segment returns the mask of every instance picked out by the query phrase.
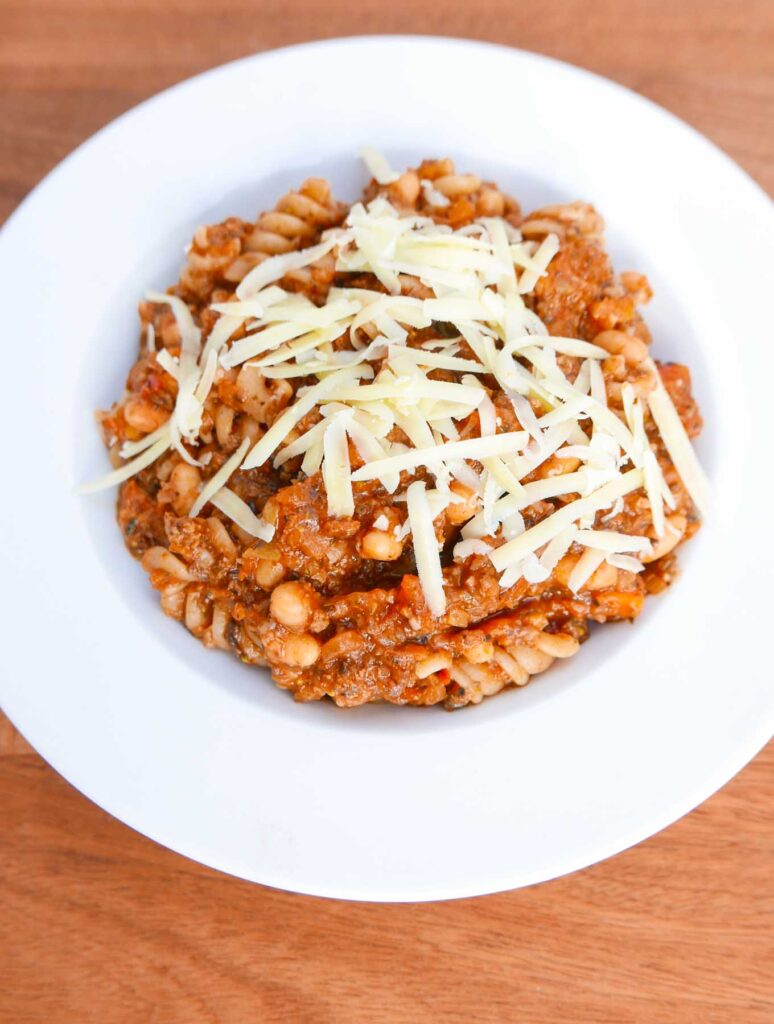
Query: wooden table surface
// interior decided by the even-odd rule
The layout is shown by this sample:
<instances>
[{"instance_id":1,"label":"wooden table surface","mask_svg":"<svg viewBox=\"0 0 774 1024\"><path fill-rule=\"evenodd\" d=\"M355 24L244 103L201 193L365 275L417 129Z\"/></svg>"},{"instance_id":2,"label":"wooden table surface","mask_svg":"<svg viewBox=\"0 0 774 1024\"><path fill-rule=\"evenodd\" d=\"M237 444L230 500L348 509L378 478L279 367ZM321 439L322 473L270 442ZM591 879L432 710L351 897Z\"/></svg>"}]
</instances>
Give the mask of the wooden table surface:
<instances>
[{"instance_id":1,"label":"wooden table surface","mask_svg":"<svg viewBox=\"0 0 774 1024\"><path fill-rule=\"evenodd\" d=\"M774 753L771 747L716 796L676 825L633 850L578 874L523 891L441 904L385 906L324 901L251 886L196 865L144 839L93 806L60 778L0 718L0 1021L6 1023L152 1022L159 1024L294 1022L517 1022L521 1024L673 1024L761 1024L774 1020L774 871L771 823ZM774 3L770 0L543 0L539 3L487 0L466 4L445 0L328 0L0 0L0 220L4 219L34 184L78 143L138 100L211 65L282 44L343 34L409 32L477 37L544 52L606 74L666 106L722 146L770 192L774 192ZM598 139L615 141L597 124Z\"/></svg>"}]
</instances>

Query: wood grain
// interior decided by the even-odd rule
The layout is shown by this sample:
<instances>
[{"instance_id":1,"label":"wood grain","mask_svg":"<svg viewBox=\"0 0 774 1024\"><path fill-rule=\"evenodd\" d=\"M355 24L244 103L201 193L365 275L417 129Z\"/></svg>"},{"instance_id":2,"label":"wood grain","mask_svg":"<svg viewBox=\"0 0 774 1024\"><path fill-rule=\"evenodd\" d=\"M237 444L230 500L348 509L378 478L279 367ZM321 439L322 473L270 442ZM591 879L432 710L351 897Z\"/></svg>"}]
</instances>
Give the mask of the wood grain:
<instances>
[{"instance_id":1,"label":"wood grain","mask_svg":"<svg viewBox=\"0 0 774 1024\"><path fill-rule=\"evenodd\" d=\"M303 898L232 880L174 855L131 831L89 803L49 769L5 719L0 718L0 1020L4 1024L150 1022L157 1024L272 1022L379 1024L386 1022L518 1022L522 1024L763 1024L774 1019L774 872L770 810L774 796L774 751L771 747L717 796L666 832L604 864L543 886L491 897L430 905L380 906ZM774 8L770 0L648 0L544 0L538 5L486 0L470 5L415 0L363 0L357 5L341 0L165 0L0 0L0 219L5 218L35 183L74 146L114 116L159 89L207 67L261 49L309 39L370 32L413 32L477 37L538 50L606 74L670 108L722 146L770 192L774 192ZM615 145L614 126L597 125L589 111L592 143Z\"/></svg>"}]
</instances>

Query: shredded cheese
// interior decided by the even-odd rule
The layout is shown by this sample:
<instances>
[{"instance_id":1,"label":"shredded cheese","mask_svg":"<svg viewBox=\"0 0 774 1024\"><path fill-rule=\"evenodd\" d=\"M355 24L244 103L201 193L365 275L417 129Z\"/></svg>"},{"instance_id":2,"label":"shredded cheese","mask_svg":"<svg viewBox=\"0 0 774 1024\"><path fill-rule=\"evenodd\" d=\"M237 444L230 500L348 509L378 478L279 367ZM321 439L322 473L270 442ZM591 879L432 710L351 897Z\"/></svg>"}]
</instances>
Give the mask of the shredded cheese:
<instances>
[{"instance_id":1,"label":"shredded cheese","mask_svg":"<svg viewBox=\"0 0 774 1024\"><path fill-rule=\"evenodd\" d=\"M383 155L371 147L362 147L360 154L361 158L372 176L380 185L388 185L397 180L400 175L391 168Z\"/></svg>"},{"instance_id":2,"label":"shredded cheese","mask_svg":"<svg viewBox=\"0 0 774 1024\"><path fill-rule=\"evenodd\" d=\"M645 536L629 535L613 531L590 529L588 530L579 530L575 536L575 542L587 547L596 549L611 553L649 552L651 548L651 541Z\"/></svg>"},{"instance_id":3,"label":"shredded cheese","mask_svg":"<svg viewBox=\"0 0 774 1024\"><path fill-rule=\"evenodd\" d=\"M146 435L142 438L136 441L125 441L122 445L119 452L122 459L129 459L150 447L163 438L167 439L168 444L170 443L169 430L169 420L154 431Z\"/></svg>"},{"instance_id":4,"label":"shredded cheese","mask_svg":"<svg viewBox=\"0 0 774 1024\"><path fill-rule=\"evenodd\" d=\"M418 214L404 215L382 193L368 203L354 203L343 225L325 232L315 245L264 258L241 281L232 300L209 307L218 317L205 341L188 305L177 296L149 291L147 299L170 307L181 338L179 357L158 346L149 324L143 346L178 384L170 420L138 440L124 442L119 451L128 463L80 491L85 493L125 481L172 447L191 465L207 466L214 453L208 448L196 459L208 398L223 376L246 364L258 368L266 379L296 382L292 401L253 445L247 440L204 485L189 514L196 516L209 501L249 535L270 540L274 530L227 486L232 473L272 462L277 468L298 457L305 475L321 472L330 516L355 516L358 483L375 480L394 495L403 474L426 470L435 478L435 490L421 480L407 481L407 520L394 528L398 537L411 536L420 581L431 615L442 616L446 606L434 519L457 497L450 487L455 479L470 489L477 505L453 551L457 560L485 554L500 574L501 586L546 580L574 543L584 549L570 577L571 589L580 590L602 562L637 573L653 548L650 539L595 527L597 513L605 523L622 512L624 495L642 487L650 505L653 531L660 538L668 526L664 509L676 507L650 441L654 424L678 473L702 516L709 506L709 485L653 361L647 362L656 386L644 400L625 382L621 390L623 414L610 405L602 365L609 352L580 338L553 336L524 299L547 271L561 244L555 234L533 243L503 218L484 217L458 230ZM305 270L327 256L343 272L374 275L374 287L331 287L322 305L277 284L287 274ZM384 188L400 178L379 153L367 148L361 153L371 176ZM521 430L502 431L502 409L491 400L492 378L510 400ZM562 498L553 512L526 530L522 514L530 505ZM524 481L555 454L571 470ZM424 178L420 184L426 203L441 209L450 201ZM445 337L427 340L413 333L441 323ZM573 382L567 376L564 356L583 361ZM299 438L294 429L314 409L319 415ZM386 516L376 518L375 529L389 529Z\"/></svg>"},{"instance_id":5,"label":"shredded cheese","mask_svg":"<svg viewBox=\"0 0 774 1024\"><path fill-rule=\"evenodd\" d=\"M201 332L194 322L190 309L183 300L178 297L164 293L150 291L144 296L147 300L155 303L169 305L174 316L181 338L181 347L183 355L191 357L198 354Z\"/></svg>"},{"instance_id":6,"label":"shredded cheese","mask_svg":"<svg viewBox=\"0 0 774 1024\"><path fill-rule=\"evenodd\" d=\"M223 465L205 484L191 507L189 515L195 517L214 494L224 487L235 471L239 468L250 445L249 439L245 439L238 448Z\"/></svg>"},{"instance_id":7,"label":"shredded cheese","mask_svg":"<svg viewBox=\"0 0 774 1024\"><path fill-rule=\"evenodd\" d=\"M551 260L559 250L559 238L554 234L549 234L545 238L532 258L535 269L525 271L521 276L519 284L519 291L524 294L532 291L537 283L538 279L544 274Z\"/></svg>"},{"instance_id":8,"label":"shredded cheese","mask_svg":"<svg viewBox=\"0 0 774 1024\"><path fill-rule=\"evenodd\" d=\"M644 565L640 560L629 555L623 554L614 554L607 555L606 561L613 567L637 574L644 570Z\"/></svg>"},{"instance_id":9,"label":"shredded cheese","mask_svg":"<svg viewBox=\"0 0 774 1024\"><path fill-rule=\"evenodd\" d=\"M423 481L414 481L407 490L407 508L418 575L426 602L431 614L437 619L446 611L446 598L443 585L443 577L438 546L433 524L433 517Z\"/></svg>"},{"instance_id":10,"label":"shredded cheese","mask_svg":"<svg viewBox=\"0 0 774 1024\"><path fill-rule=\"evenodd\" d=\"M491 552L492 546L484 541L476 538L471 538L457 543L453 550L453 555L456 560L464 561L473 555L486 555Z\"/></svg>"},{"instance_id":11,"label":"shredded cheese","mask_svg":"<svg viewBox=\"0 0 774 1024\"><path fill-rule=\"evenodd\" d=\"M255 515L251 508L234 492L224 485L209 498L210 503L231 519L238 526L247 533L267 542L273 538L275 529L272 525Z\"/></svg>"},{"instance_id":12,"label":"shredded cheese","mask_svg":"<svg viewBox=\"0 0 774 1024\"><path fill-rule=\"evenodd\" d=\"M355 471L352 476L353 481L361 481L373 479L383 472L399 472L414 469L421 465L432 467L449 459L474 458L513 452L525 444L527 436L525 432L516 431L483 438L475 438L463 441L452 442L423 449L414 449L399 455L386 458L369 464Z\"/></svg>"},{"instance_id":13,"label":"shredded cheese","mask_svg":"<svg viewBox=\"0 0 774 1024\"><path fill-rule=\"evenodd\" d=\"M263 464L274 452L294 426L323 398L327 399L338 385L352 377L354 371L348 368L337 372L307 390L293 405L287 407L249 453L244 461L243 468L250 469Z\"/></svg>"},{"instance_id":14,"label":"shredded cheese","mask_svg":"<svg viewBox=\"0 0 774 1024\"><path fill-rule=\"evenodd\" d=\"M268 285L278 280L290 271L301 269L308 266L327 255L339 241L337 235L332 235L316 245L306 249L268 257L247 274L236 289L236 294L239 299L246 299L255 295Z\"/></svg>"},{"instance_id":15,"label":"shredded cheese","mask_svg":"<svg viewBox=\"0 0 774 1024\"><path fill-rule=\"evenodd\" d=\"M589 547L585 550L572 570L568 579L568 586L571 591L578 592L592 576L605 560L606 552Z\"/></svg>"},{"instance_id":16,"label":"shredded cheese","mask_svg":"<svg viewBox=\"0 0 774 1024\"><path fill-rule=\"evenodd\" d=\"M200 362L205 363L212 352L217 356L237 329L243 324L243 317L228 315L221 315L208 336L201 354Z\"/></svg>"},{"instance_id":17,"label":"shredded cheese","mask_svg":"<svg viewBox=\"0 0 774 1024\"><path fill-rule=\"evenodd\" d=\"M540 556L541 565L547 570L550 575L571 547L578 532L578 528L573 524L554 537L545 547Z\"/></svg>"},{"instance_id":18,"label":"shredded cheese","mask_svg":"<svg viewBox=\"0 0 774 1024\"><path fill-rule=\"evenodd\" d=\"M151 464L170 447L170 440L167 431L167 436L161 438L151 445L143 452L131 461L107 474L97 480L79 487L78 493L85 495L118 485L132 477Z\"/></svg>"},{"instance_id":19,"label":"shredded cheese","mask_svg":"<svg viewBox=\"0 0 774 1024\"><path fill-rule=\"evenodd\" d=\"M624 495L641 486L643 479L642 471L637 469L629 471L586 497L578 499L564 506L526 531L518 537L495 550L491 556L491 560L497 571L502 571L556 537L560 532L580 519L607 507L618 497Z\"/></svg>"},{"instance_id":20,"label":"shredded cheese","mask_svg":"<svg viewBox=\"0 0 774 1024\"><path fill-rule=\"evenodd\" d=\"M674 465L678 473L701 515L706 516L708 511L710 487L706 476L699 462L680 418L665 387L655 364L651 363L651 370L656 381L656 387L650 392L648 400L651 413Z\"/></svg>"},{"instance_id":21,"label":"shredded cheese","mask_svg":"<svg viewBox=\"0 0 774 1024\"><path fill-rule=\"evenodd\" d=\"M326 488L328 513L334 516L352 516L354 512L354 503L348 443L345 427L344 413L336 413L327 423L323 438L323 480Z\"/></svg>"},{"instance_id":22,"label":"shredded cheese","mask_svg":"<svg viewBox=\"0 0 774 1024\"><path fill-rule=\"evenodd\" d=\"M476 408L482 399L482 392L475 388L465 385L411 376L383 383L375 382L374 384L342 387L331 396L336 400L343 401L365 402L383 400L395 400L406 403L411 403L421 399L428 399L453 402L469 405L471 409Z\"/></svg>"}]
</instances>

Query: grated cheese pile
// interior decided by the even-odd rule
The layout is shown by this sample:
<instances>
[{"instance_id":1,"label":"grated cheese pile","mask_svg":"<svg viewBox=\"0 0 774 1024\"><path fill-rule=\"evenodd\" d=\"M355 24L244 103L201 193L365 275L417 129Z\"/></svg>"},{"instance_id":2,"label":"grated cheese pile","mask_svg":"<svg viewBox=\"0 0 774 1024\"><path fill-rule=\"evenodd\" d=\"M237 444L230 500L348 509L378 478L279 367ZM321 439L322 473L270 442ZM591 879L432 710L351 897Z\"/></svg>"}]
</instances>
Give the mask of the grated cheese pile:
<instances>
[{"instance_id":1,"label":"grated cheese pile","mask_svg":"<svg viewBox=\"0 0 774 1024\"><path fill-rule=\"evenodd\" d=\"M175 408L168 422L141 440L123 444L124 465L82 491L91 491L123 482L173 447L190 464L203 465L190 451L198 446L205 401L220 374L248 363L269 379L317 378L296 391L295 399L253 446L247 440L204 485L190 513L196 516L209 501L253 537L270 540L274 530L227 486L232 475L272 460L276 468L300 455L303 474L322 473L330 515L351 516L355 510L353 483L375 479L408 509L398 535L411 537L419 577L430 613L439 618L447 607L434 520L459 497L451 486L456 480L475 493L478 511L465 525L454 556L488 555L504 586L545 580L574 543L585 548L569 582L578 591L604 561L639 572L652 544L648 539L593 527L597 513L617 514L627 493L643 487L649 501L655 533L664 536L665 510L675 505L645 431L645 414L649 411L680 477L702 515L708 506L708 484L654 363L648 363L656 385L645 406L630 384L623 384L624 419L608 407L601 365L608 352L581 339L554 337L524 302L560 247L555 234L539 243L526 240L502 218L483 218L457 231L421 216L403 216L382 196L367 204L355 203L342 227L325 232L316 246L266 258L240 282L234 300L210 307L220 316L204 345L186 303L172 295L149 293L147 299L170 306L182 338L179 358L158 350L156 360L179 383ZM333 287L322 307L277 285L287 272L307 267L334 251L337 271L373 274L385 290ZM495 409L480 377L493 376L513 405L522 430L499 433ZM452 324L458 336L408 347L408 328L425 329L435 322ZM534 502L560 496L573 499L527 530L521 512ZM581 468L528 483L522 481L553 455ZM387 184L398 178L383 158L369 149L362 155L377 182ZM556 362L558 353L583 359L578 377L571 383ZM426 299L401 294L404 276L419 280L433 296ZM400 495L401 473L425 469L428 481L416 480ZM478 435L461 438L458 425L477 411ZM315 408L320 420L298 437L296 426ZM430 372L451 370L461 378L452 382L431 379ZM396 426L409 444L389 441ZM363 465L353 471L350 451L354 449ZM247 334L229 345L233 333L244 325ZM435 201L432 183L422 182L422 189ZM463 339L474 358L459 355ZM156 345L150 330L146 343L151 351Z\"/></svg>"}]
</instances>

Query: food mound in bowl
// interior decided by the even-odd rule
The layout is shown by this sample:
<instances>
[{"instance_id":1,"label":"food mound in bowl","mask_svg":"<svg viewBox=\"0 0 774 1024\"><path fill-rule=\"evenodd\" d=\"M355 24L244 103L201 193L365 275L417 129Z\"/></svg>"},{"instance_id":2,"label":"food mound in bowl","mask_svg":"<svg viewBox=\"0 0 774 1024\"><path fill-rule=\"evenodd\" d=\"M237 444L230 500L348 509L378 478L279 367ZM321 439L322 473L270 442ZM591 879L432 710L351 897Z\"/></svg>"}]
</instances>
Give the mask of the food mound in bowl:
<instances>
[{"instance_id":1,"label":"food mound in bowl","mask_svg":"<svg viewBox=\"0 0 774 1024\"><path fill-rule=\"evenodd\" d=\"M635 619L648 594L660 592L675 576L675 549L696 531L707 504L708 485L689 442L702 428L687 367L651 359L649 333L638 311L652 293L638 272L614 273L603 246L603 221L591 206L577 201L523 215L516 200L443 158L397 174L372 150L363 155L372 177L360 201L348 206L335 200L325 180L310 178L252 223L235 217L196 231L179 282L165 293L148 293L140 305L141 343L122 398L98 418L115 470L83 491L119 484L118 519L127 546L148 573L164 610L208 646L230 651L249 664L269 667L276 683L304 702L329 697L342 708L374 701L457 708L518 685L579 650L591 623Z\"/></svg>"}]
</instances>

